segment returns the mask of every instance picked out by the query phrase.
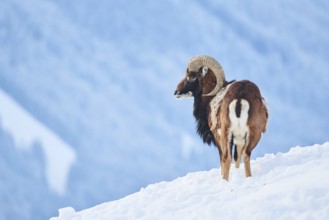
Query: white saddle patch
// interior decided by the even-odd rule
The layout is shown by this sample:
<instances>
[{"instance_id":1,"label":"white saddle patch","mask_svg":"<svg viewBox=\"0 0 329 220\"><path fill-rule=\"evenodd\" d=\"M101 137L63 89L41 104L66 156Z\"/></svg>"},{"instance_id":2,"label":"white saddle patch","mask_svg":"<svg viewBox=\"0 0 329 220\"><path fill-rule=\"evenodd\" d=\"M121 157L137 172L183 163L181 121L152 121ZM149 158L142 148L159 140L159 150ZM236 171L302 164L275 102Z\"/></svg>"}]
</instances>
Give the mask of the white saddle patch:
<instances>
[{"instance_id":1,"label":"white saddle patch","mask_svg":"<svg viewBox=\"0 0 329 220\"><path fill-rule=\"evenodd\" d=\"M222 88L212 100L210 103L210 110L211 130L214 130L217 124L217 117L218 109L219 109L223 99L226 94L226 93L228 90L228 89L233 83L228 85L224 88Z\"/></svg>"}]
</instances>

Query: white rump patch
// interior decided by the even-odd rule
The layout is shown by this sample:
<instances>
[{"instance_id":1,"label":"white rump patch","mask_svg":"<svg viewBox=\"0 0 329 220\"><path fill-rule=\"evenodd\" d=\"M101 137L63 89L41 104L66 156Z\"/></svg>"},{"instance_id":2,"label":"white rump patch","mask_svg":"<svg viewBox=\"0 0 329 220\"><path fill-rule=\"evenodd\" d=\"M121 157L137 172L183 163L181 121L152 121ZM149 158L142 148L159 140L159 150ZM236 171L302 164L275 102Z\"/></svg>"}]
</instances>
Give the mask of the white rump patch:
<instances>
[{"instance_id":1,"label":"white rump patch","mask_svg":"<svg viewBox=\"0 0 329 220\"><path fill-rule=\"evenodd\" d=\"M233 142L234 144L239 145L244 145L246 142L247 135L249 130L247 125L248 117L248 112L250 107L248 101L244 99L241 99L241 110L240 117L237 117L235 109L236 109L237 99L234 99L229 105L229 118L231 122L230 133L232 133L234 137Z\"/></svg>"}]
</instances>

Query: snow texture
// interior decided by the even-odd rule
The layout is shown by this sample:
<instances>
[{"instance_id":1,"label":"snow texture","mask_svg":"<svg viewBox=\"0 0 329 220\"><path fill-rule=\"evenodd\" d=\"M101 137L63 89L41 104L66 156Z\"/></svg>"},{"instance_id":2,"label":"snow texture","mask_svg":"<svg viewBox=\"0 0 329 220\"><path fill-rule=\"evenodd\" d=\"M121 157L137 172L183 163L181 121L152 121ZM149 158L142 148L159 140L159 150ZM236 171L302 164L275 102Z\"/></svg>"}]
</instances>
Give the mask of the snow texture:
<instances>
[{"instance_id":1,"label":"snow texture","mask_svg":"<svg viewBox=\"0 0 329 220\"><path fill-rule=\"evenodd\" d=\"M84 210L77 212L71 207L64 208L59 210L59 217L54 217L50 220L98 220L109 219L113 220L122 219L176 219L185 220L194 219L234 219L326 219L329 215L329 178L326 178L329 167L329 142L308 147L294 147L287 153L269 154L251 161L253 176L249 178L245 178L243 169L232 169L229 182L219 178L220 170L216 169L206 171L190 173L183 177L178 178L170 182L162 182L150 185L133 194L119 200L106 203Z\"/></svg>"}]
</instances>

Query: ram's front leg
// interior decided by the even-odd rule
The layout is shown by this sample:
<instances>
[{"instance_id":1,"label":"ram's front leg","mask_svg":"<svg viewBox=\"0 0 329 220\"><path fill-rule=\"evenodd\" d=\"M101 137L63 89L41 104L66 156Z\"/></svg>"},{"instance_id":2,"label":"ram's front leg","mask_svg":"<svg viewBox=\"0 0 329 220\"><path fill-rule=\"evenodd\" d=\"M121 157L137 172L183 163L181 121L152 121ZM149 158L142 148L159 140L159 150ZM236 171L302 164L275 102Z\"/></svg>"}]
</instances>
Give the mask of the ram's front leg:
<instances>
[{"instance_id":1,"label":"ram's front leg","mask_svg":"<svg viewBox=\"0 0 329 220\"><path fill-rule=\"evenodd\" d=\"M222 159L223 155L222 152L219 146L218 147L219 155L220 165L219 163L221 171L221 175L223 176L224 174L223 169L224 171L223 167L224 167L223 161L223 157Z\"/></svg>"},{"instance_id":2,"label":"ram's front leg","mask_svg":"<svg viewBox=\"0 0 329 220\"><path fill-rule=\"evenodd\" d=\"M213 134L215 139L216 146L218 150L219 156L219 161L220 161L219 165L221 170L221 174L223 177L223 169L222 156L223 156L220 144L220 128L217 128L219 129L215 129L219 132L214 132L213 130Z\"/></svg>"},{"instance_id":3,"label":"ram's front leg","mask_svg":"<svg viewBox=\"0 0 329 220\"><path fill-rule=\"evenodd\" d=\"M224 174L224 167L223 169L224 165L223 162L222 155L220 155L220 162L221 176L225 175Z\"/></svg>"},{"instance_id":4,"label":"ram's front leg","mask_svg":"<svg viewBox=\"0 0 329 220\"><path fill-rule=\"evenodd\" d=\"M223 179L228 180L229 178L229 173L232 160L231 150L232 144L229 137L227 130L225 133L224 131L222 136L221 134L221 141L220 141L222 148L222 160L221 158L222 171Z\"/></svg>"},{"instance_id":5,"label":"ram's front leg","mask_svg":"<svg viewBox=\"0 0 329 220\"><path fill-rule=\"evenodd\" d=\"M222 170L223 179L224 179L228 181L229 177L230 167L232 162L232 158L228 150L227 153L223 154L222 164L223 168L222 167L223 171Z\"/></svg>"}]
</instances>

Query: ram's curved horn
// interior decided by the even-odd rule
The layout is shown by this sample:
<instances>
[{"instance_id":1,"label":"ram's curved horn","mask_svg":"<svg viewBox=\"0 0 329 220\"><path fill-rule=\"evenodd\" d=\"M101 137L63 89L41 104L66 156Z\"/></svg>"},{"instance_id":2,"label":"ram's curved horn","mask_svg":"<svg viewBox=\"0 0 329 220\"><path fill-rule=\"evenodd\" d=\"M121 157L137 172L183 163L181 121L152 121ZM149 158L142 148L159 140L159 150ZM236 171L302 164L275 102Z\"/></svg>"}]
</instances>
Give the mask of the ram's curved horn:
<instances>
[{"instance_id":1,"label":"ram's curved horn","mask_svg":"<svg viewBox=\"0 0 329 220\"><path fill-rule=\"evenodd\" d=\"M216 77L216 84L215 88L211 92L207 94L203 94L203 96L215 96L221 89L222 88L225 81L225 77L224 72L220 64L213 58L209 56L205 55L199 55L191 58L188 63L187 67L189 72L198 72L200 68L201 67L205 66L211 69L215 75Z\"/></svg>"}]
</instances>

